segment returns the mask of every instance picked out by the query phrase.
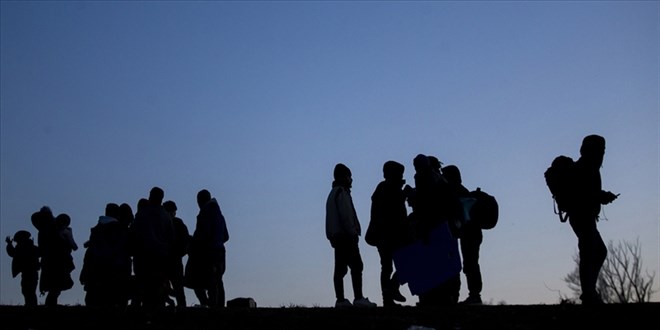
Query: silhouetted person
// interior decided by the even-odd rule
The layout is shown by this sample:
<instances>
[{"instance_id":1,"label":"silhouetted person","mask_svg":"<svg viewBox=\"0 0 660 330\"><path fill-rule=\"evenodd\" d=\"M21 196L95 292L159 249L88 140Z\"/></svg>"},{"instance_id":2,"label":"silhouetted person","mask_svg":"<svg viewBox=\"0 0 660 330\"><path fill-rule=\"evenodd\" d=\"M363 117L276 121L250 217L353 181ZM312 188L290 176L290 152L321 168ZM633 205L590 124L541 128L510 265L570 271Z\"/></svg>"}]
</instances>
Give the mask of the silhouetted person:
<instances>
[{"instance_id":1,"label":"silhouetted person","mask_svg":"<svg viewBox=\"0 0 660 330\"><path fill-rule=\"evenodd\" d=\"M128 227L118 219L121 214L119 205L112 203L107 203L105 210L105 214L99 217L98 223L90 230L90 240L84 245L87 249L84 258L83 265L80 275L80 281L86 291L85 302L86 306L110 306L123 307L127 305L129 294L128 289L130 284L131 270L131 261L129 245Z\"/></svg>"},{"instance_id":2,"label":"silhouetted person","mask_svg":"<svg viewBox=\"0 0 660 330\"><path fill-rule=\"evenodd\" d=\"M444 220L450 220L449 226L453 228L457 225L456 220L462 211L462 205L457 197L450 187L442 166L442 162L440 162L436 156L428 156L429 163L436 186L436 193L440 200L437 211L440 218Z\"/></svg>"},{"instance_id":3,"label":"silhouetted person","mask_svg":"<svg viewBox=\"0 0 660 330\"><path fill-rule=\"evenodd\" d=\"M138 208L134 223L131 227L135 240L134 246L134 269L138 287L140 291L140 298L144 306L149 308L165 306L165 302L167 297L168 277L169 268L174 250L175 233L172 221L162 206L164 191L158 187L153 187L149 195L148 204Z\"/></svg>"},{"instance_id":4,"label":"silhouetted person","mask_svg":"<svg viewBox=\"0 0 660 330\"><path fill-rule=\"evenodd\" d=\"M450 221L458 204L458 200L453 196L445 179L439 167L441 163L435 157L418 154L413 161L415 172L414 178L415 184L415 189L406 188L413 196L409 197L414 213L412 218L415 235L423 241L427 241L431 232L440 225ZM460 290L460 272L454 276L438 286L419 296L419 306L431 306L452 305L458 302Z\"/></svg>"},{"instance_id":5,"label":"silhouetted person","mask_svg":"<svg viewBox=\"0 0 660 330\"><path fill-rule=\"evenodd\" d=\"M131 261L131 272L130 281L127 290L128 297L130 301L130 305L134 307L142 306L142 300L141 295L142 295L135 272L136 267L135 254L137 242L134 225L135 221L135 215L141 210L145 210L150 204L148 198L140 198L136 204L136 213L134 214L131 207L128 203L123 203L120 207L120 221L128 226L129 240L129 250Z\"/></svg>"},{"instance_id":6,"label":"silhouetted person","mask_svg":"<svg viewBox=\"0 0 660 330\"><path fill-rule=\"evenodd\" d=\"M469 294L467 298L461 303L465 304L481 304L482 280L479 261L480 246L483 240L483 235L481 227L474 221L462 222L461 228L460 245L463 264L463 272L465 275ZM469 198L470 194L469 190L463 186L461 174L459 168L454 165L450 165L443 168L443 174L448 183L452 194L458 198Z\"/></svg>"},{"instance_id":7,"label":"silhouetted person","mask_svg":"<svg viewBox=\"0 0 660 330\"><path fill-rule=\"evenodd\" d=\"M387 161L383 167L384 181L380 182L372 195L371 216L367 237L370 243L377 247L381 264L380 283L384 306L397 306L394 301L405 302L405 298L399 291L400 284L393 266L393 253L404 244L409 241L408 236L407 211L405 203L406 199L402 188L405 182L403 178L405 166L395 161Z\"/></svg>"},{"instance_id":8,"label":"silhouetted person","mask_svg":"<svg viewBox=\"0 0 660 330\"><path fill-rule=\"evenodd\" d=\"M177 207L175 201L166 201L163 205L166 211L172 219L175 232L174 253L172 257L172 261L170 273L170 281L173 293L178 307L186 307L186 300L183 281L184 277L184 268L182 260L183 257L188 254L188 249L190 241L190 235L187 227L181 218L176 217Z\"/></svg>"},{"instance_id":9,"label":"silhouetted person","mask_svg":"<svg viewBox=\"0 0 660 330\"><path fill-rule=\"evenodd\" d=\"M418 234L423 237L428 235L431 230L440 223L440 192L439 188L440 174L433 169L430 159L426 155L420 154L413 159L413 165L415 170L414 181L415 185L414 192L414 208L415 216L418 222L417 224Z\"/></svg>"},{"instance_id":10,"label":"silhouetted person","mask_svg":"<svg viewBox=\"0 0 660 330\"><path fill-rule=\"evenodd\" d=\"M185 271L185 283L186 287L192 288L201 305L212 307L225 307L225 294L223 278L226 268L226 252L224 244L229 240L229 236L224 216L216 199L212 197L208 190L204 189L197 193L197 203L200 209L197 218L195 230L191 241L188 260Z\"/></svg>"},{"instance_id":11,"label":"silhouetted person","mask_svg":"<svg viewBox=\"0 0 660 330\"><path fill-rule=\"evenodd\" d=\"M134 214L131 207L128 203L122 203L119 207L119 216L117 220L121 223L127 228L131 226L134 221Z\"/></svg>"},{"instance_id":12,"label":"silhouetted person","mask_svg":"<svg viewBox=\"0 0 660 330\"><path fill-rule=\"evenodd\" d=\"M74 238L72 230L70 226L71 218L66 214L60 214L55 220L55 224L56 230L61 240L65 241L65 244L69 250L69 255L73 251L78 251L78 246Z\"/></svg>"},{"instance_id":13,"label":"silhouetted person","mask_svg":"<svg viewBox=\"0 0 660 330\"><path fill-rule=\"evenodd\" d=\"M11 271L14 278L21 274L21 292L25 301L25 306L38 306L36 292L38 284L38 272L40 267L39 260L39 251L37 246L35 246L30 233L24 230L21 230L15 233L13 240L8 236L6 238L6 249L7 253L12 259ZM13 242L16 243L15 247Z\"/></svg>"},{"instance_id":14,"label":"silhouetted person","mask_svg":"<svg viewBox=\"0 0 660 330\"><path fill-rule=\"evenodd\" d=\"M578 239L579 257L580 257L579 270L582 293L580 297L583 304L599 304L603 301L596 289L596 284L599 273L607 255L607 249L597 228L598 217L603 204L609 204L618 197L611 192L603 190L600 173L600 167L602 166L605 152L605 139L597 135L589 135L584 138L580 150L580 157L575 164L575 182L574 187L577 200L573 208L568 212L569 222Z\"/></svg>"},{"instance_id":15,"label":"silhouetted person","mask_svg":"<svg viewBox=\"0 0 660 330\"><path fill-rule=\"evenodd\" d=\"M32 221L35 226L39 231L38 236L38 244L41 257L41 273L39 289L42 294L47 293L45 305L50 306L56 306L58 303L58 299L62 291L70 289L73 285L73 281L71 278L71 273L75 268L71 254L74 247L72 243L67 237L66 228L70 222L70 217L65 214L61 214L54 218L51 211L48 207L44 207L38 212L33 214Z\"/></svg>"},{"instance_id":16,"label":"silhouetted person","mask_svg":"<svg viewBox=\"0 0 660 330\"><path fill-rule=\"evenodd\" d=\"M362 295L362 278L363 264L358 246L361 227L355 210L350 192L352 185L352 175L350 169L341 162L335 166L333 175L334 179L326 204L326 236L334 249L335 259L333 280L336 298L335 307L348 307L353 305L363 307L374 307L377 305ZM352 305L345 297L343 281L349 267L351 271L351 277L354 295L354 301Z\"/></svg>"}]
</instances>

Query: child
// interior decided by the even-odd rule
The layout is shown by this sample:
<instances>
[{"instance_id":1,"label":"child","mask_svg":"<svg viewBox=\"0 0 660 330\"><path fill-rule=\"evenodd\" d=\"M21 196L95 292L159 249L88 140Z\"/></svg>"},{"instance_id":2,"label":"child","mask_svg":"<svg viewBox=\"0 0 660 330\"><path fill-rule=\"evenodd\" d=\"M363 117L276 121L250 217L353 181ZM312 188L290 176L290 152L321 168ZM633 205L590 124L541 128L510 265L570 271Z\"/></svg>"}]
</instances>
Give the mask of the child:
<instances>
[{"instance_id":1,"label":"child","mask_svg":"<svg viewBox=\"0 0 660 330\"><path fill-rule=\"evenodd\" d=\"M37 300L36 291L38 283L38 272L40 267L39 260L39 255L38 248L34 244L30 233L24 230L19 230L14 236L13 242L16 242L15 247L10 236L6 237L6 249L9 256L13 258L12 263L12 276L15 278L18 274L22 274L21 279L21 291L25 300L25 306L37 306Z\"/></svg>"},{"instance_id":2,"label":"child","mask_svg":"<svg viewBox=\"0 0 660 330\"><path fill-rule=\"evenodd\" d=\"M60 238L66 243L67 249L74 251L78 250L78 247L73 237L72 230L70 226L71 220L69 216L65 214L61 214L56 217L55 222L56 229Z\"/></svg>"}]
</instances>

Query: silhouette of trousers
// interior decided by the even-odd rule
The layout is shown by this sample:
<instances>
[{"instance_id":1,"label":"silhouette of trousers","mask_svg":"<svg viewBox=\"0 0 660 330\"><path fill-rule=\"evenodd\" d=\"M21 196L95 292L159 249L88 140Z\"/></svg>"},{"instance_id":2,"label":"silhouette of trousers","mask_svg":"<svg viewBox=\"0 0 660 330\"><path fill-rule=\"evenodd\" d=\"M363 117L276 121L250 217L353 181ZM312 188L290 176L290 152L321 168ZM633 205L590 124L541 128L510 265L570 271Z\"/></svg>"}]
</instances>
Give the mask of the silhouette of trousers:
<instances>
[{"instance_id":1,"label":"silhouette of trousers","mask_svg":"<svg viewBox=\"0 0 660 330\"><path fill-rule=\"evenodd\" d=\"M45 305L48 306L57 306L58 304L58 299L61 293L61 290L49 290L45 300Z\"/></svg>"},{"instance_id":2,"label":"silhouette of trousers","mask_svg":"<svg viewBox=\"0 0 660 330\"><path fill-rule=\"evenodd\" d=\"M363 298L362 287L362 277L363 265L357 241L353 242L344 241L340 242L336 242L333 244L335 251L335 264L333 280L334 280L334 287L337 300L345 300L343 279L348 272L349 267L351 271L351 277L354 295L354 299Z\"/></svg>"},{"instance_id":3,"label":"silhouette of trousers","mask_svg":"<svg viewBox=\"0 0 660 330\"><path fill-rule=\"evenodd\" d=\"M393 248L378 248L378 252L380 257L381 268L380 279L381 290L384 302L393 302L393 292L399 289L400 285L396 272L394 272L393 259Z\"/></svg>"},{"instance_id":4,"label":"silhouette of trousers","mask_svg":"<svg viewBox=\"0 0 660 330\"><path fill-rule=\"evenodd\" d=\"M469 296L475 297L479 297L481 293L483 285L479 262L479 254L480 248L483 238L481 231L476 232L466 232L460 240L460 245L463 262L463 272L466 278Z\"/></svg>"},{"instance_id":5,"label":"silhouette of trousers","mask_svg":"<svg viewBox=\"0 0 660 330\"><path fill-rule=\"evenodd\" d=\"M226 270L226 251L224 247L210 251L211 277L208 287L204 288L197 288L193 290L201 305L213 307L225 307L225 292L223 280L223 276Z\"/></svg>"},{"instance_id":6,"label":"silhouette of trousers","mask_svg":"<svg viewBox=\"0 0 660 330\"><path fill-rule=\"evenodd\" d=\"M579 259L579 270L582 293L582 299L588 299L597 296L596 285L600 270L607 256L607 248L597 228L596 222L597 218L574 215L570 215L569 221L572 228L578 239Z\"/></svg>"},{"instance_id":7,"label":"silhouette of trousers","mask_svg":"<svg viewBox=\"0 0 660 330\"><path fill-rule=\"evenodd\" d=\"M21 291L24 297L26 306L37 306L37 298L36 291L38 283L38 276L36 273L33 275L29 275L23 274L21 280Z\"/></svg>"},{"instance_id":8,"label":"silhouette of trousers","mask_svg":"<svg viewBox=\"0 0 660 330\"><path fill-rule=\"evenodd\" d=\"M186 307L186 299L184 289L184 267L181 258L177 257L174 261L173 259L172 267L170 275L170 281L172 288L173 293L177 301L177 306L182 307Z\"/></svg>"}]
</instances>

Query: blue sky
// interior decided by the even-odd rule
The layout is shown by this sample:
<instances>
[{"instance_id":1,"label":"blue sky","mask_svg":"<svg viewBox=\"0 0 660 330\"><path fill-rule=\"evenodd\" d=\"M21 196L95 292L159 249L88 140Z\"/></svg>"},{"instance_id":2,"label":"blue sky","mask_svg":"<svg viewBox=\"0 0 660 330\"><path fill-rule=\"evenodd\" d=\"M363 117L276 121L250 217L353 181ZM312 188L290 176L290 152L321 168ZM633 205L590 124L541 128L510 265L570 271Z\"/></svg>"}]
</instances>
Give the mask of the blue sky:
<instances>
[{"instance_id":1,"label":"blue sky","mask_svg":"<svg viewBox=\"0 0 660 330\"><path fill-rule=\"evenodd\" d=\"M568 224L559 224L542 172L557 154L577 157L582 137L596 133L607 138L607 152L602 172L604 187L622 195L607 208L599 227L605 240L640 240L645 269L660 275L660 2L523 2L375 1L351 2L158 2L1 2L0 111L0 237L26 229L37 235L28 218L43 204L71 216L75 239L82 244L109 202L136 204L154 186L161 186L192 233L195 224L197 191L206 188L218 199L227 220L230 236L225 284L228 298L253 297L260 306L332 306L335 301L332 286L333 251L324 235L325 200L330 190L334 165L340 161L353 169L353 199L363 228L367 228L371 194L382 178L382 163L393 159L406 165L406 181L413 183L412 159L419 153L434 155L446 164L458 165L468 189L479 187L499 198L501 219L497 227L484 233L481 256L485 302L515 304L558 303L559 293L571 294L561 278L573 270L577 241ZM376 249L361 242L366 296L380 304L379 261ZM20 280L10 278L10 257L0 253L0 304L21 304ZM84 251L74 252L76 286L62 295L61 304L83 304L84 292L77 281ZM404 287L410 305L418 301ZM197 301L188 289L189 304Z\"/></svg>"}]
</instances>

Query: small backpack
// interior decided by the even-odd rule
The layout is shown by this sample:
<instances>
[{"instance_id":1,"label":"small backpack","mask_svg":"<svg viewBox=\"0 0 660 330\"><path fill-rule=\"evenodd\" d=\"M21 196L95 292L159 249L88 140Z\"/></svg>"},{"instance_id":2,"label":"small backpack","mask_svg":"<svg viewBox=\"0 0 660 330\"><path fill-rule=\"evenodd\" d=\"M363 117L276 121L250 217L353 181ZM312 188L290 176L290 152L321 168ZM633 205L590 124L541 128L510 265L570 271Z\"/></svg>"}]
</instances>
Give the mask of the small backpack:
<instances>
[{"instance_id":1,"label":"small backpack","mask_svg":"<svg viewBox=\"0 0 660 330\"><path fill-rule=\"evenodd\" d=\"M477 188L476 190L469 193L470 196L476 200L470 210L470 218L478 224L481 229L490 229L494 228L498 221L499 208L495 197L481 190L481 188Z\"/></svg>"},{"instance_id":2,"label":"small backpack","mask_svg":"<svg viewBox=\"0 0 660 330\"><path fill-rule=\"evenodd\" d=\"M568 218L567 212L570 211L574 203L574 191L572 184L574 181L574 171L575 163L573 159L567 156L560 155L553 160L550 167L544 172L545 181L552 195L555 214L559 215L560 221L565 223Z\"/></svg>"}]
</instances>

